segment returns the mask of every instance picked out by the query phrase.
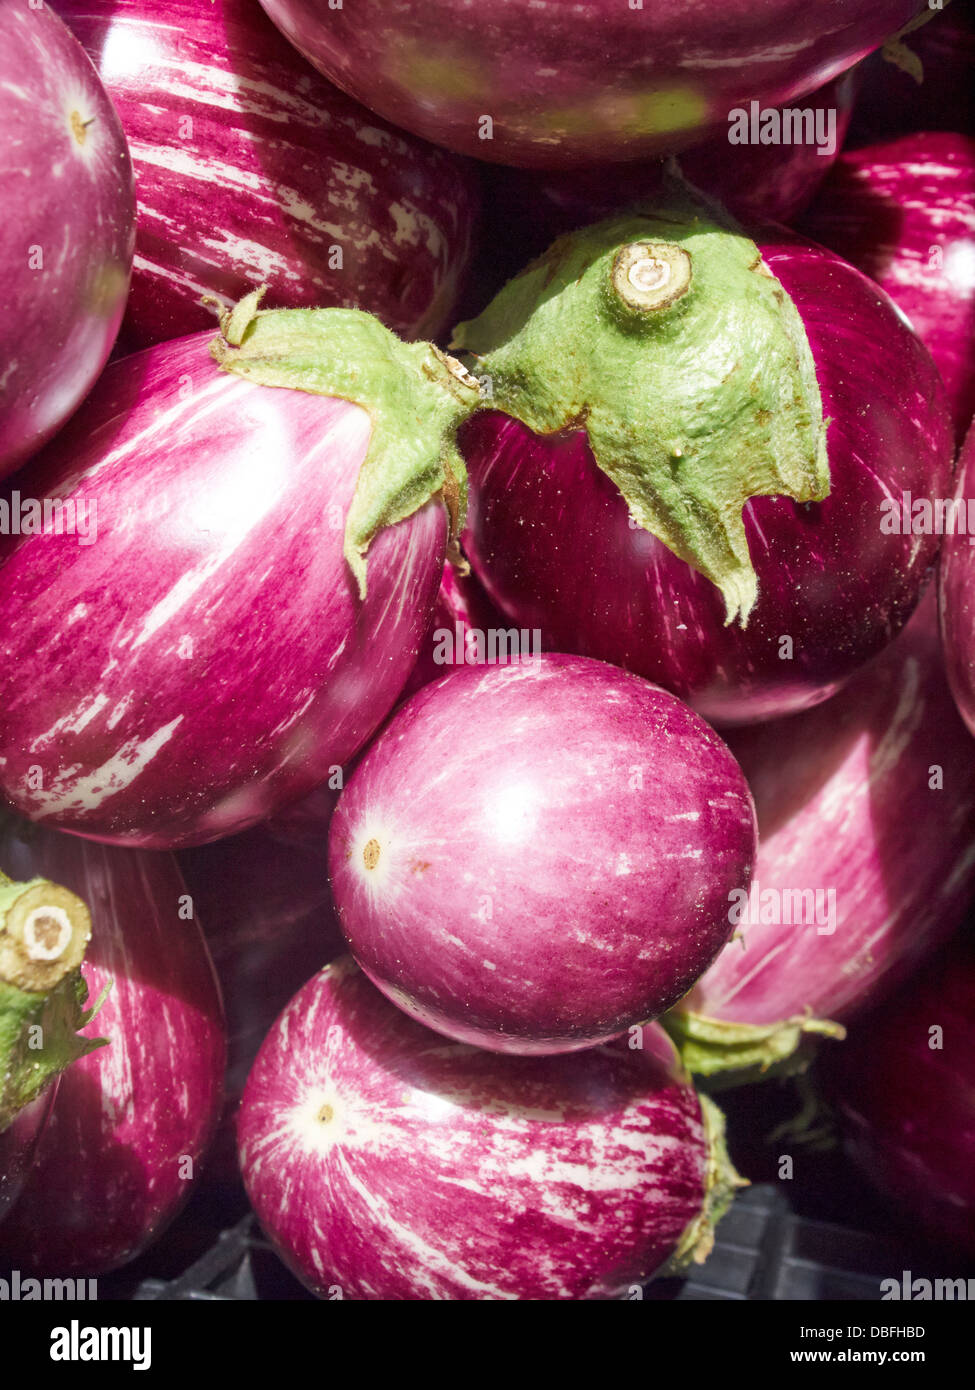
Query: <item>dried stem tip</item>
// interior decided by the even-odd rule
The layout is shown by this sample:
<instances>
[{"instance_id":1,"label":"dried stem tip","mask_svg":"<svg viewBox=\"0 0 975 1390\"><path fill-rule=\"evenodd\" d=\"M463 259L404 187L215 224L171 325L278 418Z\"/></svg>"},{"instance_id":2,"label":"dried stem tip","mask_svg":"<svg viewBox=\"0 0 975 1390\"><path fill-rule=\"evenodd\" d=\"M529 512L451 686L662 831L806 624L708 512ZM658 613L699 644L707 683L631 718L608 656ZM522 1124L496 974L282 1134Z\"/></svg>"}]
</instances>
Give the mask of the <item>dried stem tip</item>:
<instances>
[{"instance_id":1,"label":"dried stem tip","mask_svg":"<svg viewBox=\"0 0 975 1390\"><path fill-rule=\"evenodd\" d=\"M685 294L691 284L692 264L690 254L682 248L673 244L648 242L626 244L617 253L612 265L612 285L616 295L625 307L638 313L655 312L668 307Z\"/></svg>"},{"instance_id":2,"label":"dried stem tip","mask_svg":"<svg viewBox=\"0 0 975 1390\"><path fill-rule=\"evenodd\" d=\"M90 914L84 901L65 888L42 879L26 883L0 882L0 980L28 992L47 992L82 962L91 934Z\"/></svg>"}]
</instances>

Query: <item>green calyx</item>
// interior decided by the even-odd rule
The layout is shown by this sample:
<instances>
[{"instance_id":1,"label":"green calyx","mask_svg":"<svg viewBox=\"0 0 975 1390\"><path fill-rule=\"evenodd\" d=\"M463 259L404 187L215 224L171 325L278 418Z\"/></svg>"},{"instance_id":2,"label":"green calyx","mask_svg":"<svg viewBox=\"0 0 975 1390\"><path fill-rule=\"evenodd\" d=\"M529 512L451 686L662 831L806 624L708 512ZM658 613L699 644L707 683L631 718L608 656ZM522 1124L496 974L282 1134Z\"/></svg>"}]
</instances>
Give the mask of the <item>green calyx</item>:
<instances>
[{"instance_id":1,"label":"green calyx","mask_svg":"<svg viewBox=\"0 0 975 1390\"><path fill-rule=\"evenodd\" d=\"M798 1074L808 1067L812 1054L811 1044L816 1037L845 1038L845 1030L840 1024L806 1014L767 1025L749 1025L710 1018L686 1009L675 1008L660 1019L673 1040L688 1071L713 1083L712 1089L726 1088L768 1078Z\"/></svg>"},{"instance_id":2,"label":"green calyx","mask_svg":"<svg viewBox=\"0 0 975 1390\"><path fill-rule=\"evenodd\" d=\"M74 970L45 995L25 992L0 981L0 1133L8 1126L19 1111L37 1097L50 1081L76 1060L109 1042L104 1038L89 1039L80 1035L80 1030L94 1018L102 1002L101 997L91 1009L84 1009L88 991L80 970Z\"/></svg>"},{"instance_id":3,"label":"green calyx","mask_svg":"<svg viewBox=\"0 0 975 1390\"><path fill-rule=\"evenodd\" d=\"M211 353L222 369L266 386L291 388L350 401L368 411L373 429L345 524L344 553L364 598L366 590L366 555L371 542L381 529L410 516L434 496L442 499L449 516L450 551L453 555L466 510L466 470L456 443L457 429L481 402L478 384L457 361L427 343L404 343L367 312L335 308L260 310L263 289L253 292L221 317L221 334L211 344Z\"/></svg>"},{"instance_id":4,"label":"green calyx","mask_svg":"<svg viewBox=\"0 0 975 1390\"><path fill-rule=\"evenodd\" d=\"M735 1171L727 1149L725 1119L717 1105L707 1095L699 1095L708 1148L708 1162L702 1206L698 1215L686 1228L675 1251L661 1275L667 1277L683 1275L692 1263L703 1263L713 1249L715 1228L730 1206L736 1191L750 1184Z\"/></svg>"},{"instance_id":5,"label":"green calyx","mask_svg":"<svg viewBox=\"0 0 975 1390\"><path fill-rule=\"evenodd\" d=\"M452 347L474 355L479 376L490 379L490 404L542 435L584 427L596 462L621 490L634 520L722 590L728 623L738 614L744 626L757 595L757 581L748 550L741 509L751 496L786 495L800 502L823 499L830 490L825 420L811 351L799 313L784 289L763 264L758 248L724 212L672 173L660 201L560 238L497 295L480 317L457 326Z\"/></svg>"},{"instance_id":6,"label":"green calyx","mask_svg":"<svg viewBox=\"0 0 975 1390\"><path fill-rule=\"evenodd\" d=\"M79 968L90 938L91 924L87 907L81 899L64 888L40 878L18 884L0 872L0 1133L6 1128L20 1109L34 1099L54 1076L75 1060L106 1041L79 1037L79 1030L92 1020L97 1009L84 1011L87 989Z\"/></svg>"}]
</instances>

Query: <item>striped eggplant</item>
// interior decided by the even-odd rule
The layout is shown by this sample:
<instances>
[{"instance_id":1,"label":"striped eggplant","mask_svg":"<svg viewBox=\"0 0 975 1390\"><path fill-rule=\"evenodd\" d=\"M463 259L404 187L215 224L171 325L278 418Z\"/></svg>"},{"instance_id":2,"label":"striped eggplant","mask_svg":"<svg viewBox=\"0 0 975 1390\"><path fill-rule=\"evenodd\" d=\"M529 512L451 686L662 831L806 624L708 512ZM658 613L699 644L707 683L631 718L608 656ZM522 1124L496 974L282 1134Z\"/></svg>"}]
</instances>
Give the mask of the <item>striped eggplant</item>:
<instances>
[{"instance_id":1,"label":"striped eggplant","mask_svg":"<svg viewBox=\"0 0 975 1390\"><path fill-rule=\"evenodd\" d=\"M83 898L92 908L92 936L83 972L93 999L108 989L96 1019L84 1032L107 1036L109 1043L77 1061L62 1074L53 1110L18 1202L0 1228L0 1264L41 1274L94 1276L129 1261L159 1235L186 1199L200 1170L219 1113L226 1047L219 991L199 926L190 914L185 886L172 856L104 847L21 822L5 824L0 853L18 875L47 874Z\"/></svg>"},{"instance_id":2,"label":"striped eggplant","mask_svg":"<svg viewBox=\"0 0 975 1390\"><path fill-rule=\"evenodd\" d=\"M400 344L375 320L351 310L282 310L248 319L244 346L212 345L229 370L217 369L204 332L113 363L66 433L18 479L19 488L5 499L21 531L0 538L0 786L24 816L98 839L138 847L175 848L242 831L328 779L372 733L404 685L428 625L444 560L448 504L457 507L459 484L435 431L430 455L423 429L462 408L452 393L475 396L432 347ZM271 389L231 369L267 331L321 339L333 353L336 394L316 380L304 389ZM367 380L381 398L364 408L348 399L349 383ZM406 424L397 429L381 392L388 391ZM38 529L26 527L33 505Z\"/></svg>"},{"instance_id":3,"label":"striped eggplant","mask_svg":"<svg viewBox=\"0 0 975 1390\"><path fill-rule=\"evenodd\" d=\"M339 800L330 829L329 868L342 930L359 965L387 996L422 1023L458 1040L504 1053L558 1053L594 1046L660 1014L679 1000L731 936L726 907L730 891L747 889L756 848L753 806L739 768L715 733L676 698L612 666L577 657L541 655L514 664L464 668L424 688L401 708L366 752Z\"/></svg>"},{"instance_id":4,"label":"striped eggplant","mask_svg":"<svg viewBox=\"0 0 975 1390\"><path fill-rule=\"evenodd\" d=\"M138 224L133 282L123 330L134 349L215 326L214 313L200 302L206 295L227 307L263 282L278 306L342 306L368 309L405 337L432 337L446 324L466 269L476 209L476 184L463 163L404 134L362 109L315 73L278 34L253 0L165 0L54 0L54 6L86 47L118 109L132 152L138 186Z\"/></svg>"},{"instance_id":5,"label":"striped eggplant","mask_svg":"<svg viewBox=\"0 0 975 1390\"><path fill-rule=\"evenodd\" d=\"M560 238L454 336L494 406L466 422L460 435L469 473L470 505L463 545L473 569L513 627L540 630L545 650L576 652L623 666L671 690L717 724L751 723L807 708L827 698L901 629L915 607L941 537L892 524L887 509L906 492L929 503L952 495L953 440L944 388L928 353L889 298L859 271L830 252L771 225L749 237L717 206L677 179L660 201Z\"/></svg>"},{"instance_id":6,"label":"striped eggplant","mask_svg":"<svg viewBox=\"0 0 975 1390\"><path fill-rule=\"evenodd\" d=\"M962 437L975 411L975 136L945 132L921 132L844 152L798 227L803 233L829 247L875 280L906 315L929 350L945 384L958 436Z\"/></svg>"},{"instance_id":7,"label":"striped eggplant","mask_svg":"<svg viewBox=\"0 0 975 1390\"><path fill-rule=\"evenodd\" d=\"M693 1071L738 1080L793 1056L806 1035L843 1033L834 1023L848 1021L897 984L961 924L975 893L975 745L953 706L940 655L934 594L930 592L902 636L830 702L791 718L733 732L728 738L755 796L759 827L759 850L750 892L728 903L737 934L666 1022Z\"/></svg>"},{"instance_id":8,"label":"striped eggplant","mask_svg":"<svg viewBox=\"0 0 975 1390\"><path fill-rule=\"evenodd\" d=\"M124 310L133 255L135 211L131 162L118 116L81 46L45 4L0 3L0 54L2 209L0 240L0 477L13 471L57 432L90 389L112 350Z\"/></svg>"},{"instance_id":9,"label":"striped eggplant","mask_svg":"<svg viewBox=\"0 0 975 1390\"><path fill-rule=\"evenodd\" d=\"M566 1058L505 1057L445 1041L400 1013L380 995L346 957L315 976L294 998L270 1032L249 1078L239 1121L240 1162L250 1199L265 1230L290 1268L320 1297L371 1300L607 1299L640 1296L640 1285L666 1265L675 1270L705 1256L737 1179L724 1150L721 1117L710 1102L697 1098L661 1029L651 1026L634 1031L633 1046L613 1044Z\"/></svg>"},{"instance_id":10,"label":"striped eggplant","mask_svg":"<svg viewBox=\"0 0 975 1390\"><path fill-rule=\"evenodd\" d=\"M791 0L708 0L691 5L682 0L579 0L570 7L531 0L506 0L502 6L475 7L466 0L359 0L344 7L333 0L260 0L268 14L302 53L337 85L391 121L457 151L502 164L553 168L666 154L691 145L716 128L728 129L728 113L754 100L775 107L804 96L854 64L923 9L920 0L823 0L803 8Z\"/></svg>"}]
</instances>

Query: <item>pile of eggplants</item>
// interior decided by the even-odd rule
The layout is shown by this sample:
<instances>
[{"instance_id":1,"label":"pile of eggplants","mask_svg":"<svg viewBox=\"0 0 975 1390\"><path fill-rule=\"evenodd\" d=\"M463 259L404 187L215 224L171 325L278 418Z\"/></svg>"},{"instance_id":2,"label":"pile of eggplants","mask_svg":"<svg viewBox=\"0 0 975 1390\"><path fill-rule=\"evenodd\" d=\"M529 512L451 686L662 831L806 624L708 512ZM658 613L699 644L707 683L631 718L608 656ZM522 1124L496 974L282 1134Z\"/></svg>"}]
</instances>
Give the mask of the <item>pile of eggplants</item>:
<instances>
[{"instance_id":1,"label":"pile of eggplants","mask_svg":"<svg viewBox=\"0 0 975 1390\"><path fill-rule=\"evenodd\" d=\"M955 457L975 405L975 162L971 131L931 93L934 67L953 92L971 24L909 0L710 5L508 2L503 20L458 0L396 6L316 0L166 0L60 0L0 11L0 86L14 94L0 140L15 202L0 241L0 698L0 1264L35 1274L99 1276L128 1264L159 1239L190 1197L237 1180L282 1261L320 1299L624 1299L707 1258L739 1178L709 1089L815 1068L855 1162L944 1249L971 1256L971 937L961 935L975 894L975 504L975 432ZM927 122L857 118L857 91L897 86L888 61L928 67ZM728 139L738 108L775 119L807 106L814 140ZM469 278L483 196L483 250Z\"/></svg>"}]
</instances>

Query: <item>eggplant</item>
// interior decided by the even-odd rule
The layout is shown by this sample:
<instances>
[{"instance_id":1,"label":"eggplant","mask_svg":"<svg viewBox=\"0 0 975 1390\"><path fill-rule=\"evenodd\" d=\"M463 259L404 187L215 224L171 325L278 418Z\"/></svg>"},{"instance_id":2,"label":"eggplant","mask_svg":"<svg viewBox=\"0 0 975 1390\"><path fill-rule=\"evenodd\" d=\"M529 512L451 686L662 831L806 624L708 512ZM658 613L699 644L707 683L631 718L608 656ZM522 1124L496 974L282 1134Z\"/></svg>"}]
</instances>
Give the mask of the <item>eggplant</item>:
<instances>
[{"instance_id":1,"label":"eggplant","mask_svg":"<svg viewBox=\"0 0 975 1390\"><path fill-rule=\"evenodd\" d=\"M829 247L879 283L906 315L929 350L945 384L960 441L975 411L975 136L925 131L844 152L815 200L798 224L801 232Z\"/></svg>"},{"instance_id":2,"label":"eggplant","mask_svg":"<svg viewBox=\"0 0 975 1390\"><path fill-rule=\"evenodd\" d=\"M489 161L525 167L560 168L673 153L728 125L728 115L755 100L770 108L799 100L876 48L923 8L917 0L824 0L803 9L790 0L767 0L760 8L743 0L723 0L689 6L681 0L581 0L570 7L538 4L538 0L509 0L494 10L473 7L465 0L429 0L420 7L405 0L362 0L345 9L329 0L260 0L284 35L328 78L384 118L448 148Z\"/></svg>"},{"instance_id":3,"label":"eggplant","mask_svg":"<svg viewBox=\"0 0 975 1390\"><path fill-rule=\"evenodd\" d=\"M941 537L890 524L889 501L909 493L929 506L953 491L953 441L944 389L929 354L884 291L829 251L772 226L750 238L724 211L673 175L666 199L558 239L473 321L458 326L454 340L484 385L487 406L465 422L459 434L469 473L469 511L462 544L477 577L513 627L541 630L542 647L613 662L668 688L718 725L751 723L802 710L825 700L896 635L915 609Z\"/></svg>"},{"instance_id":4,"label":"eggplant","mask_svg":"<svg viewBox=\"0 0 975 1390\"><path fill-rule=\"evenodd\" d=\"M727 905L736 936L665 1022L692 1071L727 1081L749 1080L774 1066L805 1064L817 1035L842 1036L843 1027L897 986L960 927L975 893L975 745L953 706L939 646L933 590L899 639L831 701L798 715L730 733L729 741L754 795L759 823L759 848L751 889Z\"/></svg>"},{"instance_id":5,"label":"eggplant","mask_svg":"<svg viewBox=\"0 0 975 1390\"><path fill-rule=\"evenodd\" d=\"M680 1271L709 1253L715 1225L741 1181L727 1158L720 1112L694 1093L663 1031L653 1025L636 1031L638 1046L612 1044L568 1057L510 1057L443 1041L389 1004L346 957L316 974L294 998L269 1035L248 1080L239 1125L241 1167L252 1204L267 1234L289 1267L320 1297L370 1300L593 1299L639 1297L641 1284L656 1273Z\"/></svg>"},{"instance_id":6,"label":"eggplant","mask_svg":"<svg viewBox=\"0 0 975 1390\"><path fill-rule=\"evenodd\" d=\"M728 894L747 887L756 851L754 811L742 773L720 738L679 700L615 667L581 658L545 654L527 662L464 668L426 686L400 710L368 749L340 798L330 828L329 865L341 927L360 967L389 998L422 1023L464 1043L504 1052L557 1053L592 1047L658 1015L678 1001L729 938Z\"/></svg>"},{"instance_id":7,"label":"eggplant","mask_svg":"<svg viewBox=\"0 0 975 1390\"><path fill-rule=\"evenodd\" d=\"M0 786L21 815L96 839L143 848L182 848L243 830L313 790L354 753L389 711L409 674L432 612L450 527L462 500L463 470L450 445L450 423L478 393L429 345L402 345L372 317L350 309L257 311L253 295L213 346L226 371L211 357L209 334L193 335L113 363L68 430L20 479L8 502L19 531L0 538ZM298 390L249 381L267 331L318 355ZM56 508L71 509L72 527L51 519Z\"/></svg>"},{"instance_id":8,"label":"eggplant","mask_svg":"<svg viewBox=\"0 0 975 1390\"><path fill-rule=\"evenodd\" d=\"M838 1111L844 1148L857 1167L888 1202L894 1224L907 1225L944 1253L975 1260L975 942L970 931L960 935L893 997L862 1019L821 1071L825 1093Z\"/></svg>"},{"instance_id":9,"label":"eggplant","mask_svg":"<svg viewBox=\"0 0 975 1390\"><path fill-rule=\"evenodd\" d=\"M47 5L7 3L0 6L0 88L3 92L3 120L0 129L0 167L4 169L0 254L0 478L15 470L63 425L95 382L112 349L124 312L134 248L135 212L132 164L118 115L80 44Z\"/></svg>"},{"instance_id":10,"label":"eggplant","mask_svg":"<svg viewBox=\"0 0 975 1390\"><path fill-rule=\"evenodd\" d=\"M0 1260L12 1267L43 1274L96 1276L128 1262L159 1236L184 1203L198 1178L220 1111L226 1047L221 999L206 946L173 856L110 848L20 822L5 825L0 852L17 872L52 874L91 905L92 935L83 973L93 999L105 994L98 1015L83 1033L103 1032L109 1044L75 1061L62 1075L53 1109L19 1199L0 1229Z\"/></svg>"},{"instance_id":11,"label":"eggplant","mask_svg":"<svg viewBox=\"0 0 975 1390\"><path fill-rule=\"evenodd\" d=\"M364 110L314 72L279 35L253 0L165 0L55 0L54 6L90 54L117 109L130 144L138 185L138 213L134 273L123 329L130 352L217 325L205 298L227 308L262 282L281 307L341 306L367 309L402 336L427 338L445 327L467 268L477 211L477 182L462 162L421 143Z\"/></svg>"},{"instance_id":12,"label":"eggplant","mask_svg":"<svg viewBox=\"0 0 975 1390\"><path fill-rule=\"evenodd\" d=\"M972 548L975 523L975 420L970 427L959 457L957 490L953 500L952 529L946 538L940 571L940 612L947 674L957 707L969 730L975 733L975 553Z\"/></svg>"}]
</instances>

